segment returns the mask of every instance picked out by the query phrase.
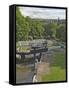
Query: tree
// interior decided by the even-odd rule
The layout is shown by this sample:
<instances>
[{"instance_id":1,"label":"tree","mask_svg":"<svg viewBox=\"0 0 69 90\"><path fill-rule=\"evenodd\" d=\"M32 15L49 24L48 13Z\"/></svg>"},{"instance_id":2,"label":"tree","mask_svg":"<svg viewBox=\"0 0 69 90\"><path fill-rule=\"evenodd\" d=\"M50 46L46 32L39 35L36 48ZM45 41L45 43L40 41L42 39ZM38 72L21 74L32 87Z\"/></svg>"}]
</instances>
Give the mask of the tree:
<instances>
[{"instance_id":1,"label":"tree","mask_svg":"<svg viewBox=\"0 0 69 90\"><path fill-rule=\"evenodd\" d=\"M62 41L65 41L66 40L66 36L64 35L66 35L65 24L63 24L63 23L58 25L57 22L55 22L49 23L43 20L39 19L33 19L28 16L24 17L21 13L18 7L16 9L16 41L32 40L35 39L42 39L40 38L48 39L55 38L53 39L57 38Z\"/></svg>"},{"instance_id":2,"label":"tree","mask_svg":"<svg viewBox=\"0 0 69 90\"><path fill-rule=\"evenodd\" d=\"M51 23L49 23L45 24L44 29L45 27L44 36L46 38L50 38L48 39L52 38L56 38L56 34L57 26L58 28L56 21L55 23L53 22Z\"/></svg>"},{"instance_id":3,"label":"tree","mask_svg":"<svg viewBox=\"0 0 69 90\"><path fill-rule=\"evenodd\" d=\"M64 41L65 43L66 39L66 33L65 24L60 24L57 30L56 36L60 41Z\"/></svg>"},{"instance_id":4,"label":"tree","mask_svg":"<svg viewBox=\"0 0 69 90\"><path fill-rule=\"evenodd\" d=\"M16 8L16 41L30 40L29 39L29 37L33 37L31 38L34 39L43 38L43 32L44 30L43 23L39 22L41 21L31 19L29 16L24 17L19 10L19 8Z\"/></svg>"},{"instance_id":5,"label":"tree","mask_svg":"<svg viewBox=\"0 0 69 90\"><path fill-rule=\"evenodd\" d=\"M31 29L29 33L31 37L32 35L33 39L35 39L42 38L43 34L44 28L42 25L42 23L36 20L35 21L32 20L31 24L30 22L30 27Z\"/></svg>"},{"instance_id":6,"label":"tree","mask_svg":"<svg viewBox=\"0 0 69 90\"><path fill-rule=\"evenodd\" d=\"M30 28L29 29L29 24L26 20L24 16L22 16L20 10L19 12L19 8L16 8L16 41L19 41L28 40L28 36Z\"/></svg>"},{"instance_id":7,"label":"tree","mask_svg":"<svg viewBox=\"0 0 69 90\"><path fill-rule=\"evenodd\" d=\"M49 27L50 27L50 29L52 32L52 37L55 38L56 38L56 36L57 24L58 23L54 22L56 23L52 22Z\"/></svg>"}]
</instances>

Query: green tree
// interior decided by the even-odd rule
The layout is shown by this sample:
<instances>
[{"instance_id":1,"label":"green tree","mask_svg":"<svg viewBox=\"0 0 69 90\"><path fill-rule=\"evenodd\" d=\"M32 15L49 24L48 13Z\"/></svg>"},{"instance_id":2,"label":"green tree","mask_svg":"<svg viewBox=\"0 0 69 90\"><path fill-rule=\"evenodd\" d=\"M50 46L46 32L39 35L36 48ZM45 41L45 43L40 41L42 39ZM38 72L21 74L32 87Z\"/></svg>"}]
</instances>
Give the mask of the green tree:
<instances>
[{"instance_id":1,"label":"green tree","mask_svg":"<svg viewBox=\"0 0 69 90\"><path fill-rule=\"evenodd\" d=\"M45 24L44 29L45 27L44 36L46 38L50 38L48 39L52 38L56 38L56 33L57 27L57 23L51 22L53 23L49 23Z\"/></svg>"},{"instance_id":2,"label":"green tree","mask_svg":"<svg viewBox=\"0 0 69 90\"><path fill-rule=\"evenodd\" d=\"M26 20L24 16L22 16L20 10L19 12L19 8L16 8L16 41L19 41L28 40L28 36L30 28L29 29L29 24Z\"/></svg>"},{"instance_id":3,"label":"green tree","mask_svg":"<svg viewBox=\"0 0 69 90\"><path fill-rule=\"evenodd\" d=\"M66 29L65 24L60 24L58 28L57 27L56 37L61 41L66 41Z\"/></svg>"},{"instance_id":4,"label":"green tree","mask_svg":"<svg viewBox=\"0 0 69 90\"><path fill-rule=\"evenodd\" d=\"M31 28L31 31L29 33L31 34L29 35L33 37L33 39L35 39L42 38L43 36L44 26L43 28L42 23L36 20L34 21L32 20L30 28Z\"/></svg>"}]
</instances>

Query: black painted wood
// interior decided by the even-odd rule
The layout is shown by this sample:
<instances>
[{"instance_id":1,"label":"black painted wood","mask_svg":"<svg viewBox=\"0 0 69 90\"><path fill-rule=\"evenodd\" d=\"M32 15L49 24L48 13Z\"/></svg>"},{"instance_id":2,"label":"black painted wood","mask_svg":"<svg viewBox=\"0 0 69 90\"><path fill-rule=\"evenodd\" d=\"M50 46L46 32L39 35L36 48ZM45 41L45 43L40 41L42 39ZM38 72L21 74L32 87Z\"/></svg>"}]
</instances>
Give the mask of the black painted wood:
<instances>
[{"instance_id":1,"label":"black painted wood","mask_svg":"<svg viewBox=\"0 0 69 90\"><path fill-rule=\"evenodd\" d=\"M15 53L21 55L21 60L23 60L27 57L24 56L27 55L33 54L34 55L33 58L34 64L37 57L38 61L39 63L41 58L42 52L47 52L48 50L48 48L42 48L44 49L40 48L39 49L37 48L32 49L34 50L30 50L30 52L17 52ZM38 53L41 53L37 56L35 55Z\"/></svg>"}]
</instances>

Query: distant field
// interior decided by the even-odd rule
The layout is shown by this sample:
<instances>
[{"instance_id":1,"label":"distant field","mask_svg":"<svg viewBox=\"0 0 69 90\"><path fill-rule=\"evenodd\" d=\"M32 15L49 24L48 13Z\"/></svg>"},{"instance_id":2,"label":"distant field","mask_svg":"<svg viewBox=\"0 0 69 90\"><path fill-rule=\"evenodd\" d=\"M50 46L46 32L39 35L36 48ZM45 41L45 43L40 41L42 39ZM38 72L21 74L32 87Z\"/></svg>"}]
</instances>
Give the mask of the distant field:
<instances>
[{"instance_id":1,"label":"distant field","mask_svg":"<svg viewBox=\"0 0 69 90\"><path fill-rule=\"evenodd\" d=\"M53 60L51 64L50 71L48 74L43 74L45 75L41 76L41 80L42 82L46 81L44 82L51 81L64 81L66 78L65 63L66 59L65 58L65 51L61 52L54 52L53 56Z\"/></svg>"}]
</instances>

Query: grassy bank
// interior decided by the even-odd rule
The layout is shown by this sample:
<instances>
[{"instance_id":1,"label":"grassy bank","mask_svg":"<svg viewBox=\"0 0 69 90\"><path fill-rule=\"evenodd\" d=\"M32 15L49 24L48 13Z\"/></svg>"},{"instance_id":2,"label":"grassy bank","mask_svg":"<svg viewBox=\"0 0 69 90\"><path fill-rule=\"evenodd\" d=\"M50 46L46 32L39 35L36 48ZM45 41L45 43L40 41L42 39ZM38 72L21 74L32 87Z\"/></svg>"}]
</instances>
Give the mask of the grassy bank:
<instances>
[{"instance_id":1,"label":"grassy bank","mask_svg":"<svg viewBox=\"0 0 69 90\"><path fill-rule=\"evenodd\" d=\"M61 52L54 52L53 55L53 59L51 64L50 71L48 74L43 74L45 75L41 76L41 81L43 82L46 81L44 82L51 81L62 81L66 79L65 77L66 77L65 64L65 59L66 61L65 56L65 51Z\"/></svg>"}]
</instances>

